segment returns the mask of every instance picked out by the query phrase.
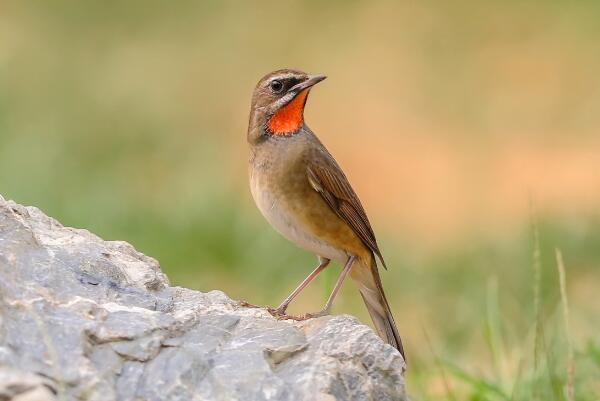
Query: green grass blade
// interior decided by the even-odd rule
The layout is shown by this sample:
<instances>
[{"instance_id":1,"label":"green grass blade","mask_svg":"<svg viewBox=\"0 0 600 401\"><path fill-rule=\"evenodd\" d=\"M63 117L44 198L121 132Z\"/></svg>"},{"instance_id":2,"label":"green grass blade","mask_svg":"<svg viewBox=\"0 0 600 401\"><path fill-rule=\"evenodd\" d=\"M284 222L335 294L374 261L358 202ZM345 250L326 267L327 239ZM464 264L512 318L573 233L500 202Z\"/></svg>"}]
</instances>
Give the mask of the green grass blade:
<instances>
[{"instance_id":1,"label":"green grass blade","mask_svg":"<svg viewBox=\"0 0 600 401\"><path fill-rule=\"evenodd\" d=\"M450 373L451 373L457 378L468 384L480 394L486 394L486 396L492 396L496 398L509 401L512 397L507 394L498 386L480 377L477 377L465 371L465 370L450 362L446 361L444 363Z\"/></svg>"},{"instance_id":2,"label":"green grass blade","mask_svg":"<svg viewBox=\"0 0 600 401\"><path fill-rule=\"evenodd\" d=\"M555 250L560 287L561 301L563 308L563 313L565 329L565 333L567 342L567 366L566 397L566 401L575 401L574 380L573 382L575 366L572 342L569 319L569 310L566 286L566 276L562 254L560 250L557 247Z\"/></svg>"}]
</instances>

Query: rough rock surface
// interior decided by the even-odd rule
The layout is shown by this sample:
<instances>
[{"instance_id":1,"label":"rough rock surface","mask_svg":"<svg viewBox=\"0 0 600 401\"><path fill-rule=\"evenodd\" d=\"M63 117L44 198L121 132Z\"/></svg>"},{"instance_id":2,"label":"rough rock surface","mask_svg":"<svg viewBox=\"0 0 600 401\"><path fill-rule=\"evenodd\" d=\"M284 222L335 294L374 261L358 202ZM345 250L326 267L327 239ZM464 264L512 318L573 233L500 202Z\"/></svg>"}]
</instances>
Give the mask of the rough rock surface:
<instances>
[{"instance_id":1,"label":"rough rock surface","mask_svg":"<svg viewBox=\"0 0 600 401\"><path fill-rule=\"evenodd\" d=\"M347 316L326 317L298 323L276 320L263 310L244 308L218 290L206 293L170 286L157 261L136 251L131 245L120 241L105 241L85 230L65 227L36 208L22 206L0 197L0 400L28 401L65 400L404 400L403 359L396 350L384 343L366 326Z\"/></svg>"}]
</instances>

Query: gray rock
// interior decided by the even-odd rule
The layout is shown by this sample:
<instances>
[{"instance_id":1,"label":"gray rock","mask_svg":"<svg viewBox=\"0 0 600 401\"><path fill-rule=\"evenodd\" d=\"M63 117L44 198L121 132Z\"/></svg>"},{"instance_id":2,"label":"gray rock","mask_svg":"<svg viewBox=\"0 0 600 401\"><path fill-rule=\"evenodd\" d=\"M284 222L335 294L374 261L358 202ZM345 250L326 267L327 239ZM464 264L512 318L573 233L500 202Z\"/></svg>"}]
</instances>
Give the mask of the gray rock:
<instances>
[{"instance_id":1,"label":"gray rock","mask_svg":"<svg viewBox=\"0 0 600 401\"><path fill-rule=\"evenodd\" d=\"M406 400L403 375L405 364L399 353L381 340L367 327L348 316L332 316L301 322L277 321L262 309L244 308L218 290L206 293L170 286L157 261L136 251L131 245L120 241L104 241L88 231L65 227L36 208L22 206L0 197L0 400L24 401L61 400L348 400Z\"/></svg>"},{"instance_id":2,"label":"gray rock","mask_svg":"<svg viewBox=\"0 0 600 401\"><path fill-rule=\"evenodd\" d=\"M56 392L51 381L41 376L21 371L4 366L0 366L0 400L27 401L54 401Z\"/></svg>"}]
</instances>

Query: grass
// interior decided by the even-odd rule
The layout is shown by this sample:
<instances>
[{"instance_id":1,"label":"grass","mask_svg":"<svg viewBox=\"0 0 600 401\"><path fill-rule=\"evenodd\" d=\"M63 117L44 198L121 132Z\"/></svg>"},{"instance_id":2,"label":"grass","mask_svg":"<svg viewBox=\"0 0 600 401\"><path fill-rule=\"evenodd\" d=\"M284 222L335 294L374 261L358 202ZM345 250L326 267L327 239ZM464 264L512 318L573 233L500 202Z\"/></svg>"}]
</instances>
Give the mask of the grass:
<instances>
[{"instance_id":1,"label":"grass","mask_svg":"<svg viewBox=\"0 0 600 401\"><path fill-rule=\"evenodd\" d=\"M560 250L556 247L556 258L560 284L561 302L563 307L564 329L567 342L567 358L566 379L565 394L566 401L574 401L575 397L575 392L573 379L574 375L575 365L569 318L569 310L566 286L566 274L562 254Z\"/></svg>"},{"instance_id":2,"label":"grass","mask_svg":"<svg viewBox=\"0 0 600 401\"><path fill-rule=\"evenodd\" d=\"M574 350L571 324L566 270L562 253L558 248L554 249L556 270L542 263L542 250L539 228L536 223L533 228L533 251L531 276L532 288L530 302L534 308L528 309L525 304L521 310L522 316L510 315L502 308L502 297L507 295L499 289L497 276L490 277L486 288L485 305L486 312L480 333L485 340L487 357L477 356L477 367L438 356L445 351L438 346L434 348L426 329L423 335L429 349L430 364L416 364L417 387L417 394L413 393L414 400L444 399L453 401L459 399L478 401L548 400L562 401L587 400L599 400L600 394L596 378L600 377L600 356L597 345L591 339L586 348L579 351ZM543 291L543 277L547 275L554 275L556 288L550 288L550 294L559 293L559 299L548 308L543 307L548 304ZM512 324L518 317L531 323L516 332ZM433 390L432 371L442 384L441 389ZM472 337L476 337L478 333L471 333Z\"/></svg>"}]
</instances>

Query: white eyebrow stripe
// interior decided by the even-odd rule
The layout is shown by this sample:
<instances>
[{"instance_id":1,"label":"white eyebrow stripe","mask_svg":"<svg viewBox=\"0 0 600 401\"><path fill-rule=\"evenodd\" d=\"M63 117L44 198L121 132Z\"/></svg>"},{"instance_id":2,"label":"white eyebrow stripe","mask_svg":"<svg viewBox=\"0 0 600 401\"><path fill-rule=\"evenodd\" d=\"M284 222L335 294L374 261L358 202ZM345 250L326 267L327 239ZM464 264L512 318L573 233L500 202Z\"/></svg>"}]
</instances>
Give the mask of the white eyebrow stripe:
<instances>
[{"instance_id":1,"label":"white eyebrow stripe","mask_svg":"<svg viewBox=\"0 0 600 401\"><path fill-rule=\"evenodd\" d=\"M270 83L275 80L280 80L287 79L295 77L295 75L290 73L287 73L289 74L275 76L270 78L269 79L267 82Z\"/></svg>"}]
</instances>

